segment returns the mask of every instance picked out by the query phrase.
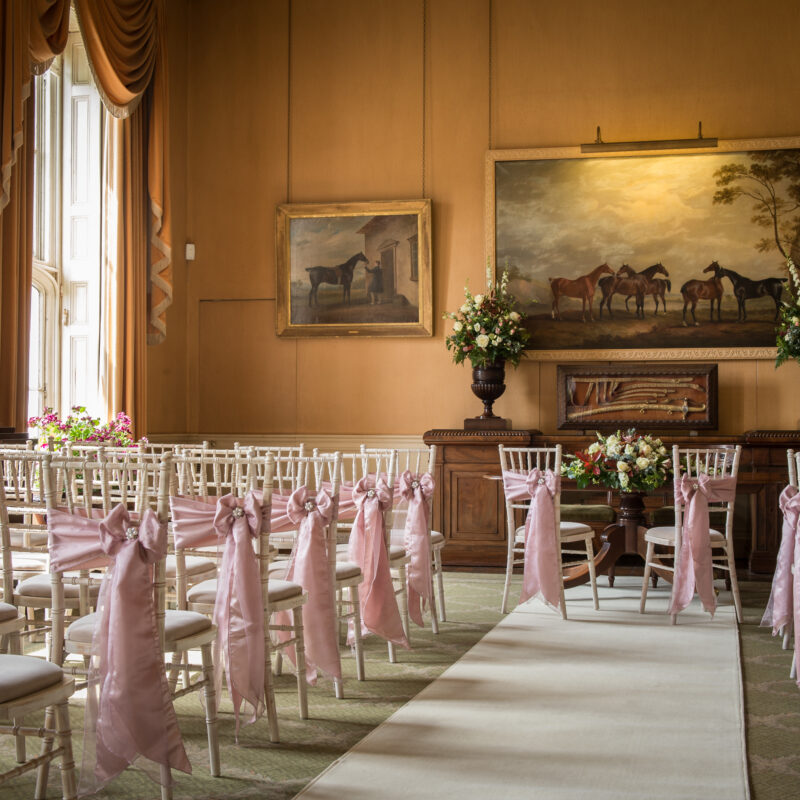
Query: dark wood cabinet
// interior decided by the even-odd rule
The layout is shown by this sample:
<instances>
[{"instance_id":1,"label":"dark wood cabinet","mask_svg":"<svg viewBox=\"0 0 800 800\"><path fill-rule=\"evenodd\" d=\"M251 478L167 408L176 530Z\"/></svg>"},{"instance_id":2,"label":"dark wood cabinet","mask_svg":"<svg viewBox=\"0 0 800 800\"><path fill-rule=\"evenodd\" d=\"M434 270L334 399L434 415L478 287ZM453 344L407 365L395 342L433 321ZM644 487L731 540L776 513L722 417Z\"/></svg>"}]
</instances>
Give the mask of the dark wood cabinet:
<instances>
[{"instance_id":1,"label":"dark wood cabinet","mask_svg":"<svg viewBox=\"0 0 800 800\"><path fill-rule=\"evenodd\" d=\"M436 429L426 432L423 438L427 445L437 445L436 484L433 527L445 535L444 563L451 566L505 566L506 538L505 514L501 482L485 477L500 474L498 445L517 446L551 446L560 442L565 452L573 452L588 445L595 437L582 434L543 435L537 431L478 431ZM737 559L755 573L769 573L773 570L780 540L782 520L778 503L779 496L787 482L786 449L800 450L800 431L751 431L739 436L709 435L696 436L672 433L659 434L667 445L677 443L682 446L743 445L737 490L744 508L743 529L736 541ZM668 500L668 490L661 497Z\"/></svg>"}]
</instances>

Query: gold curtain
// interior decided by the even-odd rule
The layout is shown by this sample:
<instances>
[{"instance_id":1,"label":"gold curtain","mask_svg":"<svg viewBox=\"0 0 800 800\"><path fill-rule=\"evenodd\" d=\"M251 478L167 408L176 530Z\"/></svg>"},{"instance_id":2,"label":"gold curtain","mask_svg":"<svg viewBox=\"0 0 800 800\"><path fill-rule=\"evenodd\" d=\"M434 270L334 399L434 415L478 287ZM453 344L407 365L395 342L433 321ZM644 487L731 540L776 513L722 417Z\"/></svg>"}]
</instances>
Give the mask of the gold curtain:
<instances>
[{"instance_id":1,"label":"gold curtain","mask_svg":"<svg viewBox=\"0 0 800 800\"><path fill-rule=\"evenodd\" d=\"M33 105L31 73L44 71L55 56L64 49L68 31L69 0L3 0L0 9L0 57L2 65L2 102L0 106L0 168L2 175L0 195L0 373L3 379L0 394L0 426L11 426L19 430L26 430L29 328L32 260L33 176Z\"/></svg>"},{"instance_id":2,"label":"gold curtain","mask_svg":"<svg viewBox=\"0 0 800 800\"><path fill-rule=\"evenodd\" d=\"M166 309L172 302L171 229L169 206L167 114L168 106L166 77L167 61L163 0L76 0L76 9L95 80L106 107L107 183L103 211L118 221L117 241L106 241L105 254L107 331L106 398L109 413L124 409L132 416L138 436L146 431L145 343L158 344L166 336ZM115 165L109 155L115 152L121 163Z\"/></svg>"}]
</instances>

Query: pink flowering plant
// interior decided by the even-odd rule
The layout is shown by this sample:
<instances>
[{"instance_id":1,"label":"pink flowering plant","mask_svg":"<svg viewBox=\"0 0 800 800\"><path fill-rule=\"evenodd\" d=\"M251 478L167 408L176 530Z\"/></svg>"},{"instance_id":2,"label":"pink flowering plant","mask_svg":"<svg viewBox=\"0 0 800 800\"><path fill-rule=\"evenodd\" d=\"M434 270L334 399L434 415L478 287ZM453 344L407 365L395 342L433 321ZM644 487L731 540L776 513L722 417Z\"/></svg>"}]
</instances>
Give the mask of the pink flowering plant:
<instances>
[{"instance_id":1,"label":"pink flowering plant","mask_svg":"<svg viewBox=\"0 0 800 800\"><path fill-rule=\"evenodd\" d=\"M452 352L455 363L459 364L469 359L473 367L482 367L504 361L516 367L523 356L530 335L523 325L524 315L514 309L514 298L508 291L508 272L504 271L499 281L493 282L487 273L488 288L485 294L473 294L465 286L465 301L458 311L444 313L443 318L453 320L452 333L446 337L446 347Z\"/></svg>"},{"instance_id":2,"label":"pink flowering plant","mask_svg":"<svg viewBox=\"0 0 800 800\"><path fill-rule=\"evenodd\" d=\"M619 430L605 437L597 433L597 440L584 451L564 456L561 471L563 476L575 479L579 488L586 488L591 484L604 486L625 492L654 490L659 488L671 478L672 472L671 458L667 449L659 438L638 434L633 428L623 432Z\"/></svg>"},{"instance_id":3,"label":"pink flowering plant","mask_svg":"<svg viewBox=\"0 0 800 800\"><path fill-rule=\"evenodd\" d=\"M776 340L777 352L775 366L777 367L789 360L794 360L800 363L800 277L796 266L790 257L787 261L787 267L790 277L789 288L792 298L790 303L782 302L780 309L780 315L776 333Z\"/></svg>"},{"instance_id":4,"label":"pink flowering plant","mask_svg":"<svg viewBox=\"0 0 800 800\"><path fill-rule=\"evenodd\" d=\"M28 423L29 428L38 432L38 443L42 449L47 449L50 440L54 449L59 449L69 442L84 442L103 443L111 446L134 447L138 444L132 437L132 422L129 416L123 412L119 412L108 422L101 425L99 418L92 417L84 406L73 406L69 415L63 420L50 408L45 408L42 415L29 418ZM144 436L140 441L147 442Z\"/></svg>"}]
</instances>

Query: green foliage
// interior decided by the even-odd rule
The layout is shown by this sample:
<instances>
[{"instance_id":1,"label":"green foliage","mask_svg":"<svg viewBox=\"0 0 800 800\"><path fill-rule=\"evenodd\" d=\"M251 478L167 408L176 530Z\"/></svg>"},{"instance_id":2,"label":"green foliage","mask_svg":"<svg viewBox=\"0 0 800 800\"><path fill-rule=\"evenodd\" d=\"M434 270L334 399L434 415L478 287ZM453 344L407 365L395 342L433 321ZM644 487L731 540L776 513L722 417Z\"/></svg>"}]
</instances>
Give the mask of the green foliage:
<instances>
[{"instance_id":1,"label":"green foliage","mask_svg":"<svg viewBox=\"0 0 800 800\"><path fill-rule=\"evenodd\" d=\"M529 332L523 327L524 315L514 309L514 298L508 291L509 271L504 271L499 282L489 283L489 289L486 294L473 294L465 286L465 302L458 311L444 313L443 318L453 320L453 331L445 340L448 350L452 351L454 363L461 364L468 358L474 368L504 361L516 367L524 354L524 348L529 338Z\"/></svg>"},{"instance_id":2,"label":"green foliage","mask_svg":"<svg viewBox=\"0 0 800 800\"><path fill-rule=\"evenodd\" d=\"M661 439L639 434L633 428L624 432L619 431L606 437L597 432L597 440L585 450L564 457L561 470L562 475L576 480L578 488L585 488L593 484L628 492L653 490L662 486L672 475L671 458Z\"/></svg>"},{"instance_id":3,"label":"green foliage","mask_svg":"<svg viewBox=\"0 0 800 800\"><path fill-rule=\"evenodd\" d=\"M58 450L68 442L89 442L114 446L135 447L137 443L132 437L132 420L123 412L119 412L111 420L101 426L99 418L93 418L84 406L73 406L69 415L63 420L50 408L45 408L42 415L29 418L28 428L38 430L38 442L42 449L47 449L52 441L52 449ZM140 441L147 442L144 436Z\"/></svg>"},{"instance_id":4,"label":"green foliage","mask_svg":"<svg viewBox=\"0 0 800 800\"><path fill-rule=\"evenodd\" d=\"M797 299L800 295L800 276L796 267L791 258L786 261L790 277L791 290L794 297L792 303L783 303L780 309L780 317L776 332L776 346L777 350L775 366L777 368L787 361L794 360L800 363L800 304Z\"/></svg>"}]
</instances>

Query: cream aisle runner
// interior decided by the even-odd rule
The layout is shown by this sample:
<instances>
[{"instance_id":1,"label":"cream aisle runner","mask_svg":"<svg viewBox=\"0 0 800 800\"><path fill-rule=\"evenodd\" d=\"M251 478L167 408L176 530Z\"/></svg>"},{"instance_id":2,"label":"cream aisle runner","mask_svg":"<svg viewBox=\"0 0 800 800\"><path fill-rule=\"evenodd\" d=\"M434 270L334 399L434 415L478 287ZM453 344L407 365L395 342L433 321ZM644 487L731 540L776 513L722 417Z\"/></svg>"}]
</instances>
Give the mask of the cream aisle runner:
<instances>
[{"instance_id":1,"label":"cream aisle runner","mask_svg":"<svg viewBox=\"0 0 800 800\"><path fill-rule=\"evenodd\" d=\"M513 611L445 673L298 794L303 800L423 798L467 798L543 800L735 800L748 797L738 636L732 605L720 605L713 621L694 602L672 627L666 613L669 591L663 584L648 593L647 614L638 614L641 579L619 577L613 590L600 578L600 612L593 611L588 586L567 591L568 622L535 600ZM729 603L729 595L723 591L719 602Z\"/></svg>"}]
</instances>

